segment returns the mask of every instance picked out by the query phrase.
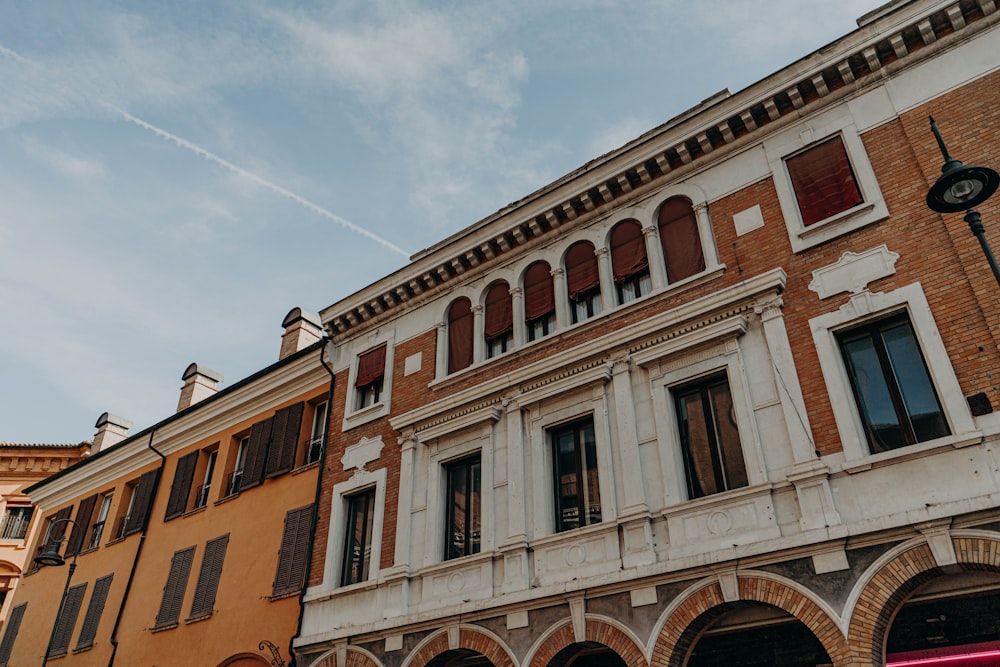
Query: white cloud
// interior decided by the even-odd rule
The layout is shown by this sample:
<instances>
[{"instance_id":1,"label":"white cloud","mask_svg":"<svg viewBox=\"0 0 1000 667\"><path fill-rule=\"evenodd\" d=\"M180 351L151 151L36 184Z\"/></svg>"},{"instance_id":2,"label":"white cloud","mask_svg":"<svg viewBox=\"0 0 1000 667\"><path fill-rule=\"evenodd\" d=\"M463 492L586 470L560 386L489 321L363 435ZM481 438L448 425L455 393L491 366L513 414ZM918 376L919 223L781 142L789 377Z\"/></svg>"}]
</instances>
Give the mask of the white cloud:
<instances>
[{"instance_id":1,"label":"white cloud","mask_svg":"<svg viewBox=\"0 0 1000 667\"><path fill-rule=\"evenodd\" d=\"M80 181L90 181L107 179L108 175L105 165L99 160L72 154L50 145L44 144L34 137L26 137L22 144L25 154L34 159L53 168L64 175Z\"/></svg>"}]
</instances>

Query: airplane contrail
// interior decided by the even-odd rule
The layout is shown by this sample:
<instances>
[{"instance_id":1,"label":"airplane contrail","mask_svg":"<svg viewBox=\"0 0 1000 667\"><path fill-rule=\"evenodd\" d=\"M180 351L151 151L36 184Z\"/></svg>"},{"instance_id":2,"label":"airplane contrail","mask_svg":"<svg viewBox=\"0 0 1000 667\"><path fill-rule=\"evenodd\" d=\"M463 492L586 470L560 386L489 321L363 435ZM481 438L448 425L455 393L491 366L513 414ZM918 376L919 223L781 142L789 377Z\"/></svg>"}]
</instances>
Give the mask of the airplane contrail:
<instances>
[{"instance_id":1,"label":"airplane contrail","mask_svg":"<svg viewBox=\"0 0 1000 667\"><path fill-rule=\"evenodd\" d=\"M318 205L290 191L285 188L244 169L195 144L141 119L117 107L105 103L104 106L129 122L152 132L156 135L211 161L228 170L252 181L258 185L295 202L319 215L335 222L352 231L368 238L409 259L409 253L381 237Z\"/></svg>"}]
</instances>

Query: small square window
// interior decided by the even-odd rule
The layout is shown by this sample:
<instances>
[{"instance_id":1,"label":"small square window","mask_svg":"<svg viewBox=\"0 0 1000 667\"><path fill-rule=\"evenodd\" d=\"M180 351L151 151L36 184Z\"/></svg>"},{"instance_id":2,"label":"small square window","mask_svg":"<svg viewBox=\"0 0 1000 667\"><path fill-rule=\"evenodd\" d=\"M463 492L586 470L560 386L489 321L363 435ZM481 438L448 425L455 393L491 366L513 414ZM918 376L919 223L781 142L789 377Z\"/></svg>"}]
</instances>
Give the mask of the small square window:
<instances>
[{"instance_id":1,"label":"small square window","mask_svg":"<svg viewBox=\"0 0 1000 667\"><path fill-rule=\"evenodd\" d=\"M807 227L861 204L863 199L842 139L838 134L822 141L785 160L803 223Z\"/></svg>"},{"instance_id":2,"label":"small square window","mask_svg":"<svg viewBox=\"0 0 1000 667\"><path fill-rule=\"evenodd\" d=\"M11 540L23 540L26 536L34 508L29 505L25 506L9 506L7 507L2 528L0 531L0 539Z\"/></svg>"},{"instance_id":3,"label":"small square window","mask_svg":"<svg viewBox=\"0 0 1000 667\"><path fill-rule=\"evenodd\" d=\"M385 371L386 353L386 344L359 356L358 361L355 382L355 410L359 410L381 403Z\"/></svg>"},{"instance_id":4,"label":"small square window","mask_svg":"<svg viewBox=\"0 0 1000 667\"><path fill-rule=\"evenodd\" d=\"M674 395L689 498L693 499L747 486L749 482L727 375L723 373L706 378L674 390Z\"/></svg>"},{"instance_id":5,"label":"small square window","mask_svg":"<svg viewBox=\"0 0 1000 667\"><path fill-rule=\"evenodd\" d=\"M842 333L837 336L847 369L851 385L871 453L878 453L950 435L950 429L908 317L904 314L869 323Z\"/></svg>"}]
</instances>

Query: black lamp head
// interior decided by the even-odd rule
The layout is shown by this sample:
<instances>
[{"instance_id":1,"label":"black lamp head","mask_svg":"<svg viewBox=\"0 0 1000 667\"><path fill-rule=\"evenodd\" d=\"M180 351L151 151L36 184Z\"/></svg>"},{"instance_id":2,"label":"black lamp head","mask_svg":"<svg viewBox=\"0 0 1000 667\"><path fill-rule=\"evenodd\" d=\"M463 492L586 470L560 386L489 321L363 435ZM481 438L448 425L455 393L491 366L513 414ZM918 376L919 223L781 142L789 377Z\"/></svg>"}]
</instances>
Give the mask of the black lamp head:
<instances>
[{"instance_id":1,"label":"black lamp head","mask_svg":"<svg viewBox=\"0 0 1000 667\"><path fill-rule=\"evenodd\" d=\"M61 566L65 564L65 560L58 552L59 543L57 542L48 547L48 549L34 558L34 561L40 565L51 566Z\"/></svg>"},{"instance_id":2,"label":"black lamp head","mask_svg":"<svg viewBox=\"0 0 1000 667\"><path fill-rule=\"evenodd\" d=\"M934 119L930 118L931 128L945 161L941 175L928 192L926 202L929 208L940 213L952 213L972 209L988 199L997 189L1000 184L1000 175L995 171L987 167L965 165L960 161L951 157L948 152Z\"/></svg>"}]
</instances>

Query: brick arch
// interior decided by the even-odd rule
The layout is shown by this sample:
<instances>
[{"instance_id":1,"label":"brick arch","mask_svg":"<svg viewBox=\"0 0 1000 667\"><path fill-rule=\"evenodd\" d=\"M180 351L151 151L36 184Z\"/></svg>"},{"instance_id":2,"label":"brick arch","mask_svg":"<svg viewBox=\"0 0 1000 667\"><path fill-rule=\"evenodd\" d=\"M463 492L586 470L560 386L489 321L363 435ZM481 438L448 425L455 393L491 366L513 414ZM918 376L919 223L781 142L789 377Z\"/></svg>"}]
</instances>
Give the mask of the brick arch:
<instances>
[{"instance_id":1,"label":"brick arch","mask_svg":"<svg viewBox=\"0 0 1000 667\"><path fill-rule=\"evenodd\" d=\"M376 660L365 652L348 648L344 667L383 667ZM310 667L338 667L337 656L335 651L331 651Z\"/></svg>"},{"instance_id":2,"label":"brick arch","mask_svg":"<svg viewBox=\"0 0 1000 667\"><path fill-rule=\"evenodd\" d=\"M884 666L883 648L890 624L900 606L919 586L943 574L927 544L922 542L899 554L880 567L866 582L853 608L848 631L848 642L851 648L849 658L844 665ZM1000 573L1000 540L977 536L962 536L951 539L959 567L964 570L976 570Z\"/></svg>"},{"instance_id":3,"label":"brick arch","mask_svg":"<svg viewBox=\"0 0 1000 667\"><path fill-rule=\"evenodd\" d=\"M585 619L585 639L605 646L612 650L631 667L647 667L647 663L641 647L625 632L617 626L600 618L587 615ZM557 628L538 646L529 663L529 667L548 667L559 652L577 642L570 620Z\"/></svg>"},{"instance_id":4,"label":"brick arch","mask_svg":"<svg viewBox=\"0 0 1000 667\"><path fill-rule=\"evenodd\" d=\"M460 628L458 645L453 647L449 645L448 633L446 629L437 632L422 643L415 650L402 664L406 667L424 667L438 655L454 648L459 648L472 650L481 654L491 661L495 667L516 667L516 663L510 651L493 635L473 627L465 626Z\"/></svg>"},{"instance_id":5,"label":"brick arch","mask_svg":"<svg viewBox=\"0 0 1000 667\"><path fill-rule=\"evenodd\" d=\"M738 576L739 600L771 605L784 611L803 623L820 642L835 665L843 665L848 653L848 645L835 619L820 605L795 587L772 577L755 576L749 573ZM654 667L680 667L696 641L707 627L725 612L725 601L719 582L713 582L694 591L666 618L654 647L650 665Z\"/></svg>"}]
</instances>

